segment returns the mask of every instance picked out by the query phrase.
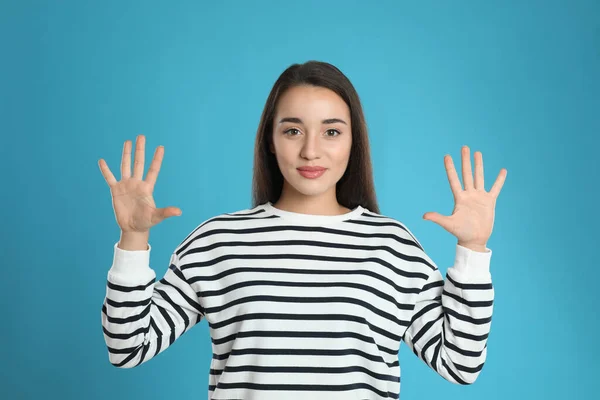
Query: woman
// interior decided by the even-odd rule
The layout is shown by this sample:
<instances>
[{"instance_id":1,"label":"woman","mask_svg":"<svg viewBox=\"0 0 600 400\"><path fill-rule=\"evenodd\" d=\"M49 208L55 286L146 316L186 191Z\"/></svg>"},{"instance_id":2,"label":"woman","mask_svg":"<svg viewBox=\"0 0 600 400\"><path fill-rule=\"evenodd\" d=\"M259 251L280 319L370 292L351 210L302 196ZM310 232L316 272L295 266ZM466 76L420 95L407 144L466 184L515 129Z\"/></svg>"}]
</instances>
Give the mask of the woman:
<instances>
[{"instance_id":1,"label":"woman","mask_svg":"<svg viewBox=\"0 0 600 400\"><path fill-rule=\"evenodd\" d=\"M443 158L456 205L451 217L427 212L423 218L436 222L458 238L455 265L447 270L446 280L409 230L401 222L379 214L374 189L367 130L358 94L343 73L330 64L313 61L289 67L277 80L267 100L258 129L255 148L252 208L215 216L198 225L173 251L167 271L159 282L149 264L149 229L164 219L182 214L178 207L155 208L152 193L164 154L163 146L157 148L145 181L143 177L145 137L137 137L133 177L130 171L131 141L125 142L121 167L122 179L118 183L102 159L98 163L111 191L116 218L123 234L114 247L114 260L108 276L106 296L102 310L102 321L110 362L118 367L134 367L156 356L204 317L209 325L213 349L207 398L212 399L399 398L400 386L399 345L402 340L441 377L458 384L471 384L479 374L485 360L494 293L489 270L491 251L485 246L492 230L495 203L507 174L504 168L489 193L484 190L482 155L475 152L475 177L473 181L468 146L462 149L463 190L449 155Z\"/></svg>"}]
</instances>

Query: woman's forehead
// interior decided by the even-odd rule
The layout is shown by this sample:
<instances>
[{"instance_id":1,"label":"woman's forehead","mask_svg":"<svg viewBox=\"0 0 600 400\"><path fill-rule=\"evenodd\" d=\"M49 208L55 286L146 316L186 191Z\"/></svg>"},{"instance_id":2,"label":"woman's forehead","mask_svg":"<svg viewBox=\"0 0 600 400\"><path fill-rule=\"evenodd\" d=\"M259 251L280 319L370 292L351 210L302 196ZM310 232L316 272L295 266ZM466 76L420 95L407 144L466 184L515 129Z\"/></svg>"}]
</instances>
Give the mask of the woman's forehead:
<instances>
[{"instance_id":1,"label":"woman's forehead","mask_svg":"<svg viewBox=\"0 0 600 400\"><path fill-rule=\"evenodd\" d=\"M326 88L304 87L296 87L290 89L283 94L279 100L276 113L278 121L283 118L298 118L308 123L309 118L313 122L317 119L320 123L322 120L338 118L338 119L347 120L349 115L349 109L343 99L334 92Z\"/></svg>"}]
</instances>

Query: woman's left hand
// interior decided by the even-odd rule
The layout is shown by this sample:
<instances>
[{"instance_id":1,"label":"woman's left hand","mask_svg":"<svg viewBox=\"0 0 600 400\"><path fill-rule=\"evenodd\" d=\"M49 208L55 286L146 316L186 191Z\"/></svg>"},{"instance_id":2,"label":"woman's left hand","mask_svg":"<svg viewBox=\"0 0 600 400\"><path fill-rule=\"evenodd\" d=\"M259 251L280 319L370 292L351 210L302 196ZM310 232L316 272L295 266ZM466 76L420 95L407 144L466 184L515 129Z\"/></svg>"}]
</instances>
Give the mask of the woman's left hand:
<instances>
[{"instance_id":1,"label":"woman's left hand","mask_svg":"<svg viewBox=\"0 0 600 400\"><path fill-rule=\"evenodd\" d=\"M444 216L436 212L428 212L423 215L424 219L437 223L457 238L458 244L476 251L485 251L487 242L492 233L496 200L504 183L508 171L503 167L489 192L485 192L484 181L483 161L481 152L474 152L475 166L475 176L473 180L470 158L470 149L466 146L462 147L462 168L464 191L462 187L450 155L444 156L444 162L455 203L454 209L451 216Z\"/></svg>"}]
</instances>

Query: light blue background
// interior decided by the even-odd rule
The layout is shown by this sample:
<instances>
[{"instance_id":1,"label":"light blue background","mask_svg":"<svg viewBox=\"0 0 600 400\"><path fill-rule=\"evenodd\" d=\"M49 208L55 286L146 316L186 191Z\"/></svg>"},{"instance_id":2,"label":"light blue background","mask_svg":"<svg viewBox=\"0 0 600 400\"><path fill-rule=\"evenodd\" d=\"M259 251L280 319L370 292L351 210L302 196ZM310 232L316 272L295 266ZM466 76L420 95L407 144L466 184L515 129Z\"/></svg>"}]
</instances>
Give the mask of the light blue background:
<instances>
[{"instance_id":1,"label":"light blue background","mask_svg":"<svg viewBox=\"0 0 600 400\"><path fill-rule=\"evenodd\" d=\"M488 191L502 167L508 170L507 181L497 203L494 231L489 242L496 296L487 362L476 384L464 388L445 381L403 346L401 399L593 399L599 372L598 317L598 135L600 131L600 1L460 1L418 2L300 1L227 1L217 6L214 1L149 2L145 1L14 1L3 1L0 9L1 77L0 98L2 232L1 368L1 399L206 399L211 346L206 320L155 359L133 370L117 369L109 364L100 321L107 273L119 235L109 191L96 162L104 157L118 180L122 143L141 133L147 135L146 170L157 145L165 145L165 156L155 192L157 206L179 206L184 215L164 222L151 230L151 265L161 277L174 247L197 225L213 215L249 208L255 133L264 102L276 78L289 64L315 59L334 63L351 79L362 98L370 132L377 193L382 213L401 220L414 232L443 272L454 262L456 239L434 223L420 219L426 211L452 212L453 201L443 166L443 155L449 153L459 164L461 144L483 152Z\"/></svg>"}]
</instances>

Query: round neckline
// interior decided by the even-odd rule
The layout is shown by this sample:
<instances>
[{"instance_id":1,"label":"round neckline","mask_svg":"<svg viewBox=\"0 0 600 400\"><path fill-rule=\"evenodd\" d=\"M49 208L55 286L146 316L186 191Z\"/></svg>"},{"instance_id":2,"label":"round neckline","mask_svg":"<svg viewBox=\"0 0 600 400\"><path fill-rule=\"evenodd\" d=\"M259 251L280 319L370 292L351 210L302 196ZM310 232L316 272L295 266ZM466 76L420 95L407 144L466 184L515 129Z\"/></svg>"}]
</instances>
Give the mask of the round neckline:
<instances>
[{"instance_id":1,"label":"round neckline","mask_svg":"<svg viewBox=\"0 0 600 400\"><path fill-rule=\"evenodd\" d=\"M354 218L362 214L365 209L359 205L350 211L343 214L333 215L323 215L299 213L280 209L275 207L270 201L263 204L265 210L284 219L286 221L312 225L316 224L321 225L346 221Z\"/></svg>"}]
</instances>

